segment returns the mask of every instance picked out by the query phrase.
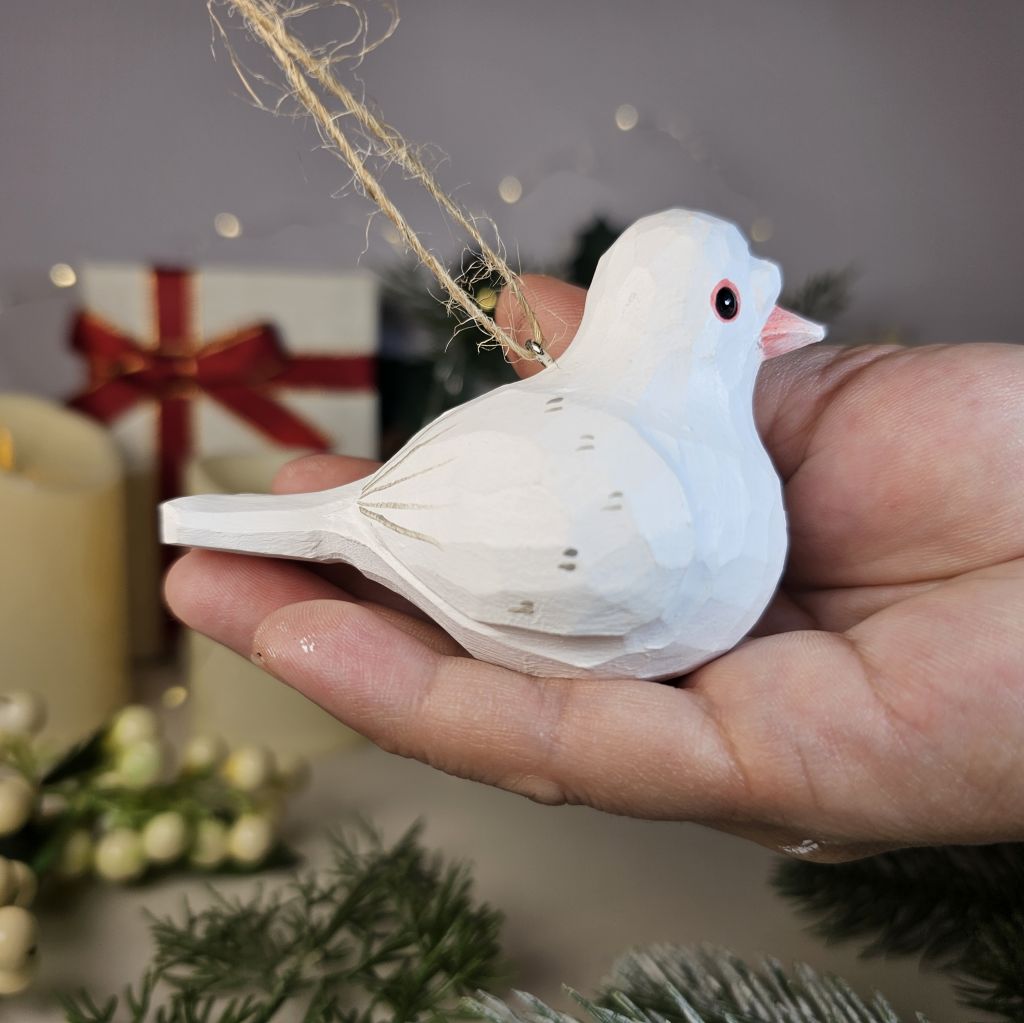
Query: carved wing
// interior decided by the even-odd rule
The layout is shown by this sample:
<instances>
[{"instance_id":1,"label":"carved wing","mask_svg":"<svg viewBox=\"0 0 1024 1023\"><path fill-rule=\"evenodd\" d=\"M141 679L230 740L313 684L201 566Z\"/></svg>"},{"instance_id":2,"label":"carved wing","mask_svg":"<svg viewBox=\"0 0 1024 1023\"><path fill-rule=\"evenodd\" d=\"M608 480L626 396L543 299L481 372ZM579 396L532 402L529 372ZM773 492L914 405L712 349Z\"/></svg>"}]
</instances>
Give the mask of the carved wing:
<instances>
[{"instance_id":1,"label":"carved wing","mask_svg":"<svg viewBox=\"0 0 1024 1023\"><path fill-rule=\"evenodd\" d=\"M566 394L511 387L451 411L421 432L364 484L357 507L370 525L382 552L428 598L442 601L472 620L493 625L570 636L617 636L659 621L677 604L678 592L693 555L694 538L689 506L679 481L660 456L627 421Z\"/></svg>"}]
</instances>

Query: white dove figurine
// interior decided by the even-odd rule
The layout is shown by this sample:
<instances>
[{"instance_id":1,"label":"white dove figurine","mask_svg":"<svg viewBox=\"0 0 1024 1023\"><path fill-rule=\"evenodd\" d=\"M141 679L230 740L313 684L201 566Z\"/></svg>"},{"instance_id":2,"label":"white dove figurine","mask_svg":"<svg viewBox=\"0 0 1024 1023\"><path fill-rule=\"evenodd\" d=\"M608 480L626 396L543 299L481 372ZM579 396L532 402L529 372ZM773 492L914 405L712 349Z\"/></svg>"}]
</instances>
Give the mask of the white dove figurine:
<instances>
[{"instance_id":1,"label":"white dove figurine","mask_svg":"<svg viewBox=\"0 0 1024 1023\"><path fill-rule=\"evenodd\" d=\"M451 410L423 429L370 478L324 492L293 496L200 496L173 500L163 507L163 536L167 543L322 562L346 562L413 602L478 658L537 676L664 679L684 673L735 646L753 626L772 597L783 568L788 543L780 482L755 429L751 397L761 361L822 339L824 328L774 306L782 284L778 267L753 255L737 227L702 213L673 209L643 218L625 231L600 261L575 341L554 366Z\"/></svg>"}]
</instances>

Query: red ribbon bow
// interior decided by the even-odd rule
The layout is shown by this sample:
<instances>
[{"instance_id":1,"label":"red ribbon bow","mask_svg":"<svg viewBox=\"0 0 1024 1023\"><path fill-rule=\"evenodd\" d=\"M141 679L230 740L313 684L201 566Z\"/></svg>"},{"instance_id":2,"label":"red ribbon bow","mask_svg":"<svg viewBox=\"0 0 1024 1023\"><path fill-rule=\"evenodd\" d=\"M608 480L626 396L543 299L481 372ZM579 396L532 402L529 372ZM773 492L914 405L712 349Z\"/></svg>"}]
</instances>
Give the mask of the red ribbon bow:
<instances>
[{"instance_id":1,"label":"red ribbon bow","mask_svg":"<svg viewBox=\"0 0 1024 1023\"><path fill-rule=\"evenodd\" d=\"M331 445L328 437L265 392L269 387L370 388L374 385L373 361L370 357L293 356L285 352L272 325L257 324L199 345L191 329L190 274L180 269L158 269L154 271L156 334L155 345L148 347L90 312L79 313L73 326L72 346L88 358L91 386L69 402L72 406L104 422L111 422L143 400L157 402L160 497L164 500L180 493L182 468L192 448L191 402L199 394L211 398L282 446L325 450Z\"/></svg>"}]
</instances>

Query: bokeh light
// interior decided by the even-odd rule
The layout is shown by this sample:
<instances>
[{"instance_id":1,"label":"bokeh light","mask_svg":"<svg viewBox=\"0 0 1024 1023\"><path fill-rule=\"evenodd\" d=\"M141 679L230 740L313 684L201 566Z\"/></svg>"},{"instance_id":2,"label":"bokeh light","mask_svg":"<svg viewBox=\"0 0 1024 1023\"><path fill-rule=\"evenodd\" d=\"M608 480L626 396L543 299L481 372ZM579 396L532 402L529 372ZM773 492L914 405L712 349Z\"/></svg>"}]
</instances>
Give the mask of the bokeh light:
<instances>
[{"instance_id":1,"label":"bokeh light","mask_svg":"<svg viewBox=\"0 0 1024 1023\"><path fill-rule=\"evenodd\" d=\"M73 267L66 263L56 263L49 269L49 277L51 281L56 287L65 288L73 286L77 281L77 275Z\"/></svg>"},{"instance_id":2,"label":"bokeh light","mask_svg":"<svg viewBox=\"0 0 1024 1023\"><path fill-rule=\"evenodd\" d=\"M774 233L774 226L771 220L766 217L758 217L753 222L750 228L750 234L751 238L754 242L761 243L768 241Z\"/></svg>"},{"instance_id":3,"label":"bokeh light","mask_svg":"<svg viewBox=\"0 0 1024 1023\"><path fill-rule=\"evenodd\" d=\"M223 212L217 214L214 219L214 227L217 234L221 237L231 239L238 238L242 232L242 226L238 217L231 213Z\"/></svg>"},{"instance_id":4,"label":"bokeh light","mask_svg":"<svg viewBox=\"0 0 1024 1023\"><path fill-rule=\"evenodd\" d=\"M521 199L523 192L523 187L521 182L517 177L509 175L503 178L499 184L498 189L499 195L503 201L509 204L515 204Z\"/></svg>"},{"instance_id":5,"label":"bokeh light","mask_svg":"<svg viewBox=\"0 0 1024 1023\"><path fill-rule=\"evenodd\" d=\"M614 118L616 126L621 131L629 131L637 126L639 119L639 114L637 109L633 104L625 103L618 106L615 111Z\"/></svg>"}]
</instances>

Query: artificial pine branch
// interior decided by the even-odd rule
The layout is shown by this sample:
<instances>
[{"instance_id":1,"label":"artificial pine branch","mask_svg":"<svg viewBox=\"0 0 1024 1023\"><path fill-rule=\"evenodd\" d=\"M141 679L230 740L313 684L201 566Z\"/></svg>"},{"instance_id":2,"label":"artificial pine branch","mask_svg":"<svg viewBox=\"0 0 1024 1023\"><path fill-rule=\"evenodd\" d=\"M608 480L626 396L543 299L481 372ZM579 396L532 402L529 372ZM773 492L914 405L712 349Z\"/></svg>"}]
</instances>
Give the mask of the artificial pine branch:
<instances>
[{"instance_id":1,"label":"artificial pine branch","mask_svg":"<svg viewBox=\"0 0 1024 1023\"><path fill-rule=\"evenodd\" d=\"M983 846L908 849L841 864L818 864L793 860L781 863L773 879L777 889L814 920L814 931L831 942L855 940L865 943L862 955L916 955L952 976L965 1004L1014 1020L1024 1019L1024 843Z\"/></svg>"},{"instance_id":2,"label":"artificial pine branch","mask_svg":"<svg viewBox=\"0 0 1024 1023\"><path fill-rule=\"evenodd\" d=\"M940 965L958 957L976 933L990 922L1024 910L1024 845L1010 843L987 846L907 849L840 864L817 864L793 859L781 862L773 877L776 888L815 921L814 930L831 942L854 939L866 942L863 955L919 955Z\"/></svg>"},{"instance_id":3,"label":"artificial pine branch","mask_svg":"<svg viewBox=\"0 0 1024 1023\"><path fill-rule=\"evenodd\" d=\"M977 932L954 967L955 986L962 1002L966 1005L1015 1021L1024 1020L1024 912L1019 907L991 920ZM1020 902L1020 891L1014 893Z\"/></svg>"},{"instance_id":4,"label":"artificial pine branch","mask_svg":"<svg viewBox=\"0 0 1024 1023\"><path fill-rule=\"evenodd\" d=\"M216 894L211 905L198 911L186 905L180 919L151 919L151 933L157 947L149 971L121 997L99 1003L85 992L64 1001L67 1023L274 1023L285 1013L306 1023L370 1023L380 1020L410 1023L434 1019L466 992L492 982L496 971L500 914L473 899L468 872L429 855L419 843L419 828L414 828L389 849L367 830L334 837L332 866L324 873L300 876L280 893L259 892L248 900Z\"/></svg>"},{"instance_id":5,"label":"artificial pine branch","mask_svg":"<svg viewBox=\"0 0 1024 1023\"><path fill-rule=\"evenodd\" d=\"M751 966L728 951L704 947L696 949L667 946L656 946L628 954L616 965L604 991L593 1001L570 991L572 997L594 1023L780 1023L899 1023L899 1017L880 994L865 1002L842 979L820 976L807 965L797 965L791 974L773 959ZM517 993L518 1004L515 1008L487 994L466 1003L470 1011L491 1023L579 1023L571 1017L558 1012L528 994Z\"/></svg>"},{"instance_id":6,"label":"artificial pine branch","mask_svg":"<svg viewBox=\"0 0 1024 1023\"><path fill-rule=\"evenodd\" d=\"M849 306L854 273L851 268L837 271L826 271L809 276L798 286L788 291L782 296L780 303L783 307L818 322L829 325Z\"/></svg>"}]
</instances>

